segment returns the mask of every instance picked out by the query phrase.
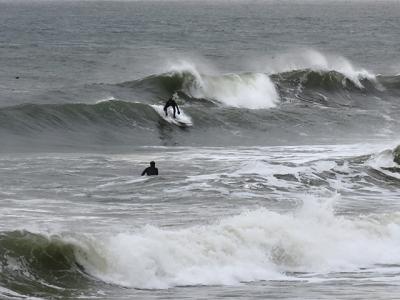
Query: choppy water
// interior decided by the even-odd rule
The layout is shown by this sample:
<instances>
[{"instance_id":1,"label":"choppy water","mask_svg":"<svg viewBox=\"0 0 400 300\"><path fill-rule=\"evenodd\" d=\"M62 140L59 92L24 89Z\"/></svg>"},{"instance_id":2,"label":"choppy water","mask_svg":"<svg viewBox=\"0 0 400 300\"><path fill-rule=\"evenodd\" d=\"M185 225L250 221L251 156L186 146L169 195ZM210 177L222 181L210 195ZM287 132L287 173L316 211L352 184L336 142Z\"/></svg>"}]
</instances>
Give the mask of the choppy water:
<instances>
[{"instance_id":1,"label":"choppy water","mask_svg":"<svg viewBox=\"0 0 400 300\"><path fill-rule=\"evenodd\" d=\"M206 299L228 298L253 299L397 299L400 289L400 214L399 199L400 173L392 152L398 144L400 83L398 58L400 5L397 1L361 2L234 1L230 2L138 1L0 1L0 202L0 297L6 299L128 299ZM165 119L160 115L162 103L176 91L186 126ZM151 160L155 160L161 176L155 177L138 176Z\"/></svg>"}]
</instances>

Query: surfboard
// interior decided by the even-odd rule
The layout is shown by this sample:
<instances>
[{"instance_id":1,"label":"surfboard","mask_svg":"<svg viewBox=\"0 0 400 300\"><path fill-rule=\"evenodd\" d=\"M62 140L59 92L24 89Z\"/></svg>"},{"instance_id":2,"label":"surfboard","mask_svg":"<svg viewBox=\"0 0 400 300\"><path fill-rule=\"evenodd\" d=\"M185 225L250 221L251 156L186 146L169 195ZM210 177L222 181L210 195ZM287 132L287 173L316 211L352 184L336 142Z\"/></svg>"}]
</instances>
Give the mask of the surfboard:
<instances>
[{"instance_id":1,"label":"surfboard","mask_svg":"<svg viewBox=\"0 0 400 300\"><path fill-rule=\"evenodd\" d=\"M180 108L180 113L179 115L176 111L176 118L173 118L173 109L172 107L168 107L168 116L165 116L165 113L163 109L164 106L160 105L151 105L152 108L166 121L171 124L173 124L182 127L192 126L194 124L193 123L190 116L186 115L184 111Z\"/></svg>"}]
</instances>

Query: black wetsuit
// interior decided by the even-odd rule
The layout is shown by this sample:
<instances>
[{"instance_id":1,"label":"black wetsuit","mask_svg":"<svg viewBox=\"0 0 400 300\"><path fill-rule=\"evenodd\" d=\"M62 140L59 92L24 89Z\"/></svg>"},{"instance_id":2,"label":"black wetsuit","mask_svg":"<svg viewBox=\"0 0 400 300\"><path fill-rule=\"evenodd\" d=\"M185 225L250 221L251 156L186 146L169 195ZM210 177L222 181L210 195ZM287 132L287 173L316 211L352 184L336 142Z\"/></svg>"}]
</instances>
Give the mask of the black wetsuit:
<instances>
[{"instance_id":1,"label":"black wetsuit","mask_svg":"<svg viewBox=\"0 0 400 300\"><path fill-rule=\"evenodd\" d=\"M164 109L166 116L168 116L167 111L168 107L171 106L172 106L173 110L173 117L176 118L176 108L178 112L179 115L180 113L180 111L178 106L176 102L172 98L170 99L166 102L166 103L164 107Z\"/></svg>"},{"instance_id":2,"label":"black wetsuit","mask_svg":"<svg viewBox=\"0 0 400 300\"><path fill-rule=\"evenodd\" d=\"M147 167L142 173L141 176L145 175L145 174L149 176L156 175L158 175L158 168L150 166L151 167Z\"/></svg>"}]
</instances>

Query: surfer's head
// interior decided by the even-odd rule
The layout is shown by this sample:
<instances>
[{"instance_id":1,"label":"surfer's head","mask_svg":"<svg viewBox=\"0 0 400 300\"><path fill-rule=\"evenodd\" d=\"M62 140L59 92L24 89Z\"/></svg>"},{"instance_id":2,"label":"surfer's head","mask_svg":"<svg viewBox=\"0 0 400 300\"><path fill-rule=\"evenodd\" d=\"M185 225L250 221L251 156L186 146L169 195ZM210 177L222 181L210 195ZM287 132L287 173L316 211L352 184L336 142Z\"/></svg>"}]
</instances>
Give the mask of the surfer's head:
<instances>
[{"instance_id":1,"label":"surfer's head","mask_svg":"<svg viewBox=\"0 0 400 300\"><path fill-rule=\"evenodd\" d=\"M151 167L155 167L155 162L153 161L151 161L150 164Z\"/></svg>"}]
</instances>

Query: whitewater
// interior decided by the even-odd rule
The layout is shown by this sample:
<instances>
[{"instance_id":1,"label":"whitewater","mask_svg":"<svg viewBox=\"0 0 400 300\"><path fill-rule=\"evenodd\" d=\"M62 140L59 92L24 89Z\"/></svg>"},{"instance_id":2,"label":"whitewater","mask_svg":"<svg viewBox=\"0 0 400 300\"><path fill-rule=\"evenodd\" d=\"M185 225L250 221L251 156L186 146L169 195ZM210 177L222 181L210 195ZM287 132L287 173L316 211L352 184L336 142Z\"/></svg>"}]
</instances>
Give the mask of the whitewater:
<instances>
[{"instance_id":1,"label":"whitewater","mask_svg":"<svg viewBox=\"0 0 400 300\"><path fill-rule=\"evenodd\" d=\"M400 9L396 1L154 1L20 1L0 0L0 11L0 167L0 299L257 299L397 299L400 291L400 185L399 144L400 82L398 56L400 24ZM173 94L181 112L176 119L164 116L163 105ZM151 161L155 161L160 176L139 176Z\"/></svg>"}]
</instances>

